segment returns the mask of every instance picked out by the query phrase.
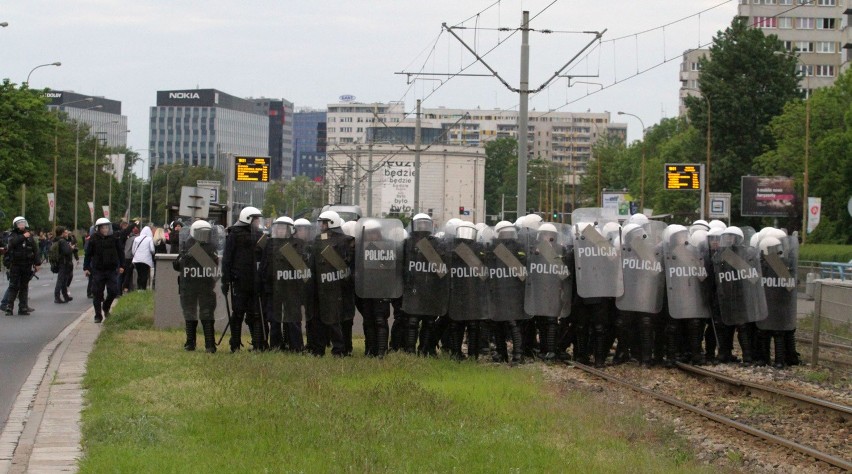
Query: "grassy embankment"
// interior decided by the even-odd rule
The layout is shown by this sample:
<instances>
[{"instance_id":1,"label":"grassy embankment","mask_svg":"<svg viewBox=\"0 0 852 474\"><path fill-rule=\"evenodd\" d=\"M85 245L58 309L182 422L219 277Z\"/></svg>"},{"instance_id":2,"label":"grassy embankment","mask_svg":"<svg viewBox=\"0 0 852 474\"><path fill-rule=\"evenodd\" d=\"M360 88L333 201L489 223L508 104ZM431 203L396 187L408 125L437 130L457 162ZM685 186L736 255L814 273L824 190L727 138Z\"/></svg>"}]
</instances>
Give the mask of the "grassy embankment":
<instances>
[{"instance_id":1,"label":"grassy embankment","mask_svg":"<svg viewBox=\"0 0 852 474\"><path fill-rule=\"evenodd\" d=\"M615 406L596 399L596 393L567 390L547 381L534 364L517 368L393 354L381 361L358 356L342 360L273 353L189 353L182 351L182 331L153 330L151 292L137 292L121 298L90 357L85 383L88 389L83 421L85 455L80 464L81 472L446 472L455 470L473 472L692 472L700 470L686 445L669 427L649 424L638 406Z\"/></svg>"}]
</instances>

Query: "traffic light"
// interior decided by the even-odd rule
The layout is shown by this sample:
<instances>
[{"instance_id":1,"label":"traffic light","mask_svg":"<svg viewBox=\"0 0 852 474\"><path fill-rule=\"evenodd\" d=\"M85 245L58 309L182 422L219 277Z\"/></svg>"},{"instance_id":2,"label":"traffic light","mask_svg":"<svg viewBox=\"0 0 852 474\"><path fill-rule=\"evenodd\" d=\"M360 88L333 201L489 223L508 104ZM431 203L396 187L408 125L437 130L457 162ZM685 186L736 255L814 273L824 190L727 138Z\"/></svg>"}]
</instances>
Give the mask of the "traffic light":
<instances>
[{"instance_id":1,"label":"traffic light","mask_svg":"<svg viewBox=\"0 0 852 474\"><path fill-rule=\"evenodd\" d=\"M464 215L465 208L463 207L465 206L459 206L459 216Z\"/></svg>"},{"instance_id":2,"label":"traffic light","mask_svg":"<svg viewBox=\"0 0 852 474\"><path fill-rule=\"evenodd\" d=\"M552 216L555 221L558 217L558 213L554 212Z\"/></svg>"}]
</instances>

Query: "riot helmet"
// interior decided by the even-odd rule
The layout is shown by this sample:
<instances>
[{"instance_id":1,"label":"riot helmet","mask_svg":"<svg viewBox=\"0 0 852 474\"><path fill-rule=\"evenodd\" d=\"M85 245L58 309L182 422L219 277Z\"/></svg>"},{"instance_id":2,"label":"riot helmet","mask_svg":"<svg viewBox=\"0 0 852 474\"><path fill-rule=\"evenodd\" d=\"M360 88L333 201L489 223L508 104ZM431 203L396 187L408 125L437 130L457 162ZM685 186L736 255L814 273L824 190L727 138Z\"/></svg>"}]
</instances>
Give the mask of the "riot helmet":
<instances>
[{"instance_id":1,"label":"riot helmet","mask_svg":"<svg viewBox=\"0 0 852 474\"><path fill-rule=\"evenodd\" d=\"M18 216L14 218L13 223L13 227L22 230L28 227L28 224L26 218L22 216Z\"/></svg>"},{"instance_id":2,"label":"riot helmet","mask_svg":"<svg viewBox=\"0 0 852 474\"><path fill-rule=\"evenodd\" d=\"M333 211L325 211L320 214L317 221L321 224L326 224L329 229L339 228L342 226L343 222L341 218L337 212Z\"/></svg>"},{"instance_id":3,"label":"riot helmet","mask_svg":"<svg viewBox=\"0 0 852 474\"><path fill-rule=\"evenodd\" d=\"M412 232L433 232L433 223L431 218L428 214L420 213L415 215L412 221Z\"/></svg>"},{"instance_id":4,"label":"riot helmet","mask_svg":"<svg viewBox=\"0 0 852 474\"><path fill-rule=\"evenodd\" d=\"M308 220L303 218L299 218L294 221L295 233L296 237L302 240L307 241L312 239L312 235L314 230L313 224Z\"/></svg>"},{"instance_id":5,"label":"riot helmet","mask_svg":"<svg viewBox=\"0 0 852 474\"><path fill-rule=\"evenodd\" d=\"M190 235L196 242L206 243L210 242L212 231L212 227L210 223L204 220L196 220L190 227Z\"/></svg>"},{"instance_id":6,"label":"riot helmet","mask_svg":"<svg viewBox=\"0 0 852 474\"><path fill-rule=\"evenodd\" d=\"M637 213L630 216L627 220L627 224L636 224L641 225L646 223L650 220L645 214L641 213Z\"/></svg>"},{"instance_id":7,"label":"riot helmet","mask_svg":"<svg viewBox=\"0 0 852 474\"><path fill-rule=\"evenodd\" d=\"M507 221L501 221L493 228L496 234L498 239L511 240L516 240L518 236L517 229L513 224Z\"/></svg>"},{"instance_id":8,"label":"riot helmet","mask_svg":"<svg viewBox=\"0 0 852 474\"><path fill-rule=\"evenodd\" d=\"M293 235L293 231L294 223L291 217L283 216L276 219L272 224L270 230L270 236L273 238L289 238Z\"/></svg>"},{"instance_id":9,"label":"riot helmet","mask_svg":"<svg viewBox=\"0 0 852 474\"><path fill-rule=\"evenodd\" d=\"M714 219L709 222L708 225L709 226L711 230L717 228L724 230L727 226L720 220Z\"/></svg>"},{"instance_id":10,"label":"riot helmet","mask_svg":"<svg viewBox=\"0 0 852 474\"><path fill-rule=\"evenodd\" d=\"M456 229L456 237L460 239L471 240L476 240L477 234L477 230L472 222L462 221Z\"/></svg>"},{"instance_id":11,"label":"riot helmet","mask_svg":"<svg viewBox=\"0 0 852 474\"><path fill-rule=\"evenodd\" d=\"M733 226L728 226L722 233L721 241L720 245L724 247L737 246L742 245L744 238L743 232L740 228Z\"/></svg>"},{"instance_id":12,"label":"riot helmet","mask_svg":"<svg viewBox=\"0 0 852 474\"><path fill-rule=\"evenodd\" d=\"M554 242L556 241L558 233L556 228L553 224L549 223L545 223L538 227L537 238L539 241Z\"/></svg>"},{"instance_id":13,"label":"riot helmet","mask_svg":"<svg viewBox=\"0 0 852 474\"><path fill-rule=\"evenodd\" d=\"M759 248L762 255L768 255L772 252L776 252L779 256L783 256L783 248L781 242L778 238L769 236L762 239L759 244Z\"/></svg>"},{"instance_id":14,"label":"riot helmet","mask_svg":"<svg viewBox=\"0 0 852 474\"><path fill-rule=\"evenodd\" d=\"M254 219L259 218L263 215L260 210L254 207L249 206L242 209L239 215L237 225L251 225L258 222Z\"/></svg>"},{"instance_id":15,"label":"riot helmet","mask_svg":"<svg viewBox=\"0 0 852 474\"><path fill-rule=\"evenodd\" d=\"M528 214L521 219L523 219L522 223L522 227L527 228L534 228L542 222L542 217L537 214Z\"/></svg>"},{"instance_id":16,"label":"riot helmet","mask_svg":"<svg viewBox=\"0 0 852 474\"><path fill-rule=\"evenodd\" d=\"M95 222L96 232L104 236L111 235L112 233L112 224L108 218L100 218Z\"/></svg>"},{"instance_id":17,"label":"riot helmet","mask_svg":"<svg viewBox=\"0 0 852 474\"><path fill-rule=\"evenodd\" d=\"M379 221L374 219L370 219L363 222L363 237L365 241L377 241L382 240L381 225Z\"/></svg>"}]
</instances>

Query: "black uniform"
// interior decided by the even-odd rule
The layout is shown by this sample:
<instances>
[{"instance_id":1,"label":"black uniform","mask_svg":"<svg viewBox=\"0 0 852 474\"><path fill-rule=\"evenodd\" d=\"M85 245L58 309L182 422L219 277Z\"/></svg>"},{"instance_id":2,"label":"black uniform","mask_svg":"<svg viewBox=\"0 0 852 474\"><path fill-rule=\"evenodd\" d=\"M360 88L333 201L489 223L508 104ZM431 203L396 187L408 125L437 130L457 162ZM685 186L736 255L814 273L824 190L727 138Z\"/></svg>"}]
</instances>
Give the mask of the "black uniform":
<instances>
[{"instance_id":1,"label":"black uniform","mask_svg":"<svg viewBox=\"0 0 852 474\"><path fill-rule=\"evenodd\" d=\"M267 240L262 250L258 275L260 280L258 286L262 288L265 312L270 328L269 337L270 348L300 352L304 349L301 324L303 306L307 315L312 311L313 283L311 276L311 258L309 245L301 239L291 238L271 238ZM292 262L287 257L301 260Z\"/></svg>"},{"instance_id":2,"label":"black uniform","mask_svg":"<svg viewBox=\"0 0 852 474\"><path fill-rule=\"evenodd\" d=\"M258 302L259 292L255 285L257 269L258 254L256 245L260 236L250 225L242 224L231 227L227 238L223 257L222 274L222 289L227 294L230 287L233 307L230 317L230 326L231 332L230 347L232 352L239 350L241 346L241 328L244 320L251 330L252 344L255 350L263 350L266 346L264 335L263 323L260 317L260 310Z\"/></svg>"},{"instance_id":3,"label":"black uniform","mask_svg":"<svg viewBox=\"0 0 852 474\"><path fill-rule=\"evenodd\" d=\"M123 267L124 261L124 255L118 237L113 234L104 236L96 231L90 238L87 244L84 259L84 270L90 272L93 294L93 302L95 310L95 322L100 322L104 317L108 317L111 305L120 292L119 269ZM104 300L104 289L106 289L107 295Z\"/></svg>"},{"instance_id":4,"label":"black uniform","mask_svg":"<svg viewBox=\"0 0 852 474\"><path fill-rule=\"evenodd\" d=\"M215 288L216 280L219 275L218 264L219 259L214 246L209 243L199 243L190 236L185 243L185 249L180 252L177 259L173 263L174 269L179 272L179 284L181 305L185 322L187 340L183 348L190 351L195 350L197 325L200 319L205 339L205 350L212 353L216 352L214 329L216 303ZM202 256L200 260L194 256L191 250L196 247L204 252L206 259Z\"/></svg>"},{"instance_id":5,"label":"black uniform","mask_svg":"<svg viewBox=\"0 0 852 474\"><path fill-rule=\"evenodd\" d=\"M55 303L63 303L71 300L68 291L68 287L73 269L73 251L71 243L66 239L60 236L54 239L53 245L58 245L59 257L57 265L58 269L56 283L54 291Z\"/></svg>"},{"instance_id":6,"label":"black uniform","mask_svg":"<svg viewBox=\"0 0 852 474\"><path fill-rule=\"evenodd\" d=\"M32 268L41 264L38 247L31 233L29 237L24 236L29 230L21 230L14 227L9 236L7 242L7 261L9 272L9 281L7 305L5 309L7 315L12 315L16 298L20 301L18 315L28 315L28 285L34 273Z\"/></svg>"},{"instance_id":7,"label":"black uniform","mask_svg":"<svg viewBox=\"0 0 852 474\"><path fill-rule=\"evenodd\" d=\"M346 317L348 307L353 299L352 269L354 238L343 234L339 228L334 228L317 235L312 249L313 267L312 271L316 284L316 314L309 328L317 336L310 338L314 344L310 349L314 355L324 355L326 343L330 342L332 346L332 355L341 356L346 354L347 349L341 324Z\"/></svg>"}]
</instances>

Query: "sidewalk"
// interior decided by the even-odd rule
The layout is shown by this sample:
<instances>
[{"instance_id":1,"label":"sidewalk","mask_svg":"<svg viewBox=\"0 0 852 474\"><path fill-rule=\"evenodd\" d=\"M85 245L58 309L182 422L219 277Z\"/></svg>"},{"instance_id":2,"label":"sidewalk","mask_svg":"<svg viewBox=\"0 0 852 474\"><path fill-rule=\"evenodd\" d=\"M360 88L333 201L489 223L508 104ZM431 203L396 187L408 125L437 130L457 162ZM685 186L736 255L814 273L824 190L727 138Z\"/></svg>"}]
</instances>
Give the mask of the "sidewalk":
<instances>
[{"instance_id":1,"label":"sidewalk","mask_svg":"<svg viewBox=\"0 0 852 474\"><path fill-rule=\"evenodd\" d=\"M82 455L80 424L83 401L82 379L85 372L87 358L101 329L100 325L93 322L94 309L89 309L71 324L42 350L32 371L23 386L12 408L9 418L0 435L0 473L77 472L77 459Z\"/></svg>"}]
</instances>

